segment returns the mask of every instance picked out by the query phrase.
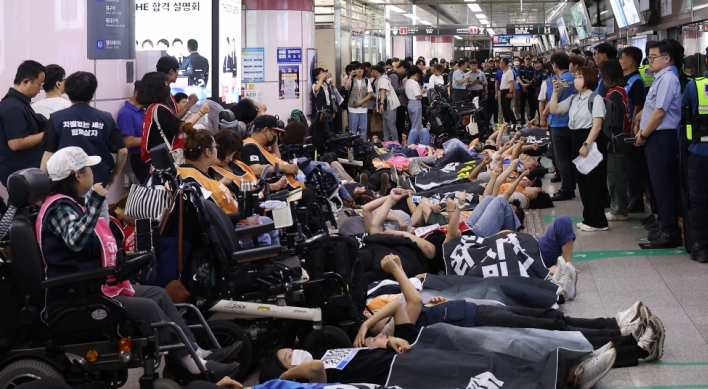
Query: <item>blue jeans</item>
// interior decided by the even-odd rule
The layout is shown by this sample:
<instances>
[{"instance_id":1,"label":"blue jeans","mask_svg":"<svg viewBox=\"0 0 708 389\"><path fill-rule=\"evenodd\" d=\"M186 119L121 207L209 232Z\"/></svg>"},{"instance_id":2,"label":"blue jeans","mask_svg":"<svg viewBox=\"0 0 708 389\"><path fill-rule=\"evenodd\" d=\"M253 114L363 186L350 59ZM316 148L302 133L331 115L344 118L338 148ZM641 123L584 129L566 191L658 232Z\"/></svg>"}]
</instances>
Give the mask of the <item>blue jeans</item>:
<instances>
[{"instance_id":1,"label":"blue jeans","mask_svg":"<svg viewBox=\"0 0 708 389\"><path fill-rule=\"evenodd\" d=\"M410 123L411 125L411 130L422 130L422 104L421 100L409 100L407 105Z\"/></svg>"},{"instance_id":2,"label":"blue jeans","mask_svg":"<svg viewBox=\"0 0 708 389\"><path fill-rule=\"evenodd\" d=\"M485 238L496 234L503 230L509 230L516 231L521 224L507 200L501 196L496 197L488 196L483 199L475 208L465 222L470 226L474 234L479 237Z\"/></svg>"},{"instance_id":3,"label":"blue jeans","mask_svg":"<svg viewBox=\"0 0 708 389\"><path fill-rule=\"evenodd\" d=\"M312 173L317 165L321 166L321 170L325 173L330 174L339 185L341 185L341 181L334 170L325 163L317 161L310 161L310 163L304 168L303 172L306 176ZM339 193L342 199L344 200L350 197L349 193L343 185L339 188ZM305 157L300 157L297 162L301 162L308 158Z\"/></svg>"},{"instance_id":4,"label":"blue jeans","mask_svg":"<svg viewBox=\"0 0 708 389\"><path fill-rule=\"evenodd\" d=\"M451 152L455 149L459 149L469 154L472 159L479 159L479 154L475 150L471 150L460 140L456 138L452 138L443 144L443 148L446 154Z\"/></svg>"},{"instance_id":5,"label":"blue jeans","mask_svg":"<svg viewBox=\"0 0 708 389\"><path fill-rule=\"evenodd\" d=\"M269 246L274 245L280 246L279 235L278 230L274 230L266 234L262 234L257 237L258 239L259 247ZM242 249L245 249L254 247L253 241L251 237L244 239L240 239L240 245ZM273 220L269 218L264 216L260 216L261 223L266 224L273 223ZM247 227L240 224L235 225L236 230L238 230Z\"/></svg>"},{"instance_id":6,"label":"blue jeans","mask_svg":"<svg viewBox=\"0 0 708 389\"><path fill-rule=\"evenodd\" d=\"M357 128L360 129L363 140L366 140L367 131L368 127L367 118L367 113L351 113L349 110L348 115L348 120L350 133L356 134Z\"/></svg>"},{"instance_id":7,"label":"blue jeans","mask_svg":"<svg viewBox=\"0 0 708 389\"><path fill-rule=\"evenodd\" d=\"M428 128L422 128L421 130L415 129L411 129L409 133L407 143L408 145L417 144L427 145L430 146L430 142L431 136Z\"/></svg>"}]
</instances>

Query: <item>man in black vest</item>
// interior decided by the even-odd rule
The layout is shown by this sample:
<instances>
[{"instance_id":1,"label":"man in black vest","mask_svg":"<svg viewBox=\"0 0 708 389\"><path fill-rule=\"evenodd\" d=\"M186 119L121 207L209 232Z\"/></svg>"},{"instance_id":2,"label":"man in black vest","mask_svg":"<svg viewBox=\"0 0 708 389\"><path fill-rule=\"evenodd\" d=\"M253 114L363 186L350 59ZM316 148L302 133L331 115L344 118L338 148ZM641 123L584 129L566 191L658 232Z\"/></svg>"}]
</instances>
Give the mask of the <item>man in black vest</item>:
<instances>
[{"instance_id":1,"label":"man in black vest","mask_svg":"<svg viewBox=\"0 0 708 389\"><path fill-rule=\"evenodd\" d=\"M495 67L495 63L493 58L489 58L486 66L484 70L484 73L487 80L487 97L485 101L485 108L488 114L492 117L494 122L498 122L498 108L496 92L496 74L498 69Z\"/></svg>"},{"instance_id":2,"label":"man in black vest","mask_svg":"<svg viewBox=\"0 0 708 389\"><path fill-rule=\"evenodd\" d=\"M94 182L109 187L124 167L128 154L121 131L110 114L92 107L89 105L94 95L97 85L96 77L91 73L79 71L69 76L65 83L65 91L72 103L71 107L53 113L47 124L41 147L44 153L40 167L46 172L46 162L56 151L65 147L76 146L82 148L87 154L101 157L101 163L93 167ZM113 152L118 154L114 162Z\"/></svg>"}]
</instances>

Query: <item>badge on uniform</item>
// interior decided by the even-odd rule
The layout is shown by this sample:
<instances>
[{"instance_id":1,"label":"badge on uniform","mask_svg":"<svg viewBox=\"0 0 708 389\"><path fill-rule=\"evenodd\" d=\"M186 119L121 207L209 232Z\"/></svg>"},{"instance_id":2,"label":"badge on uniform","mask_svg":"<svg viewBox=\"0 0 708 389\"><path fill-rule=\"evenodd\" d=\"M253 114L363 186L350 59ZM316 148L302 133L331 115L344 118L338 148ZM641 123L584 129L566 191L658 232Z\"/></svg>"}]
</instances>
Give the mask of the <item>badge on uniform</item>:
<instances>
[{"instance_id":1,"label":"badge on uniform","mask_svg":"<svg viewBox=\"0 0 708 389\"><path fill-rule=\"evenodd\" d=\"M705 85L704 86L704 97L708 97L708 84L707 84Z\"/></svg>"},{"instance_id":2,"label":"badge on uniform","mask_svg":"<svg viewBox=\"0 0 708 389\"><path fill-rule=\"evenodd\" d=\"M259 161L259 157L256 155L251 155L250 157L250 161L253 162L257 162Z\"/></svg>"}]
</instances>

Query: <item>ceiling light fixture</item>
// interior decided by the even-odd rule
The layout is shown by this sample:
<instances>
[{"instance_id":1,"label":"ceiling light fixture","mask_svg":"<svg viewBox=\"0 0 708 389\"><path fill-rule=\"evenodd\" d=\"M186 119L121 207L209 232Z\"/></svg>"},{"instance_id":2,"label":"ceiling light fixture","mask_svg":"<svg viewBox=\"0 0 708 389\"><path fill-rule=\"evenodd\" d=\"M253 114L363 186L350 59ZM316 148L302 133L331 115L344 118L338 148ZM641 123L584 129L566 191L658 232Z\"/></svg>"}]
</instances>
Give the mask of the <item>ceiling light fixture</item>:
<instances>
[{"instance_id":1,"label":"ceiling light fixture","mask_svg":"<svg viewBox=\"0 0 708 389\"><path fill-rule=\"evenodd\" d=\"M477 0L462 0L465 2L474 2Z\"/></svg>"},{"instance_id":2,"label":"ceiling light fixture","mask_svg":"<svg viewBox=\"0 0 708 389\"><path fill-rule=\"evenodd\" d=\"M368 0L369 3L378 4L382 4L385 2L382 0Z\"/></svg>"},{"instance_id":3,"label":"ceiling light fixture","mask_svg":"<svg viewBox=\"0 0 708 389\"><path fill-rule=\"evenodd\" d=\"M476 17L479 19L487 19L486 15L483 13L482 13L475 14L475 18Z\"/></svg>"},{"instance_id":4,"label":"ceiling light fixture","mask_svg":"<svg viewBox=\"0 0 708 389\"><path fill-rule=\"evenodd\" d=\"M462 40L463 38L459 36L454 36L454 38L458 40Z\"/></svg>"},{"instance_id":5,"label":"ceiling light fixture","mask_svg":"<svg viewBox=\"0 0 708 389\"><path fill-rule=\"evenodd\" d=\"M604 10L606 11L603 11L599 14L602 15L608 12L608 10Z\"/></svg>"},{"instance_id":6,"label":"ceiling light fixture","mask_svg":"<svg viewBox=\"0 0 708 389\"><path fill-rule=\"evenodd\" d=\"M428 21L422 20L418 21L422 24L427 25L432 25L434 24Z\"/></svg>"},{"instance_id":7,"label":"ceiling light fixture","mask_svg":"<svg viewBox=\"0 0 708 389\"><path fill-rule=\"evenodd\" d=\"M392 5L385 5L386 9L394 12L401 13L405 13L406 11L402 9Z\"/></svg>"},{"instance_id":8,"label":"ceiling light fixture","mask_svg":"<svg viewBox=\"0 0 708 389\"><path fill-rule=\"evenodd\" d=\"M468 4L469 9L473 12L482 12L482 11L481 7L477 4Z\"/></svg>"}]
</instances>

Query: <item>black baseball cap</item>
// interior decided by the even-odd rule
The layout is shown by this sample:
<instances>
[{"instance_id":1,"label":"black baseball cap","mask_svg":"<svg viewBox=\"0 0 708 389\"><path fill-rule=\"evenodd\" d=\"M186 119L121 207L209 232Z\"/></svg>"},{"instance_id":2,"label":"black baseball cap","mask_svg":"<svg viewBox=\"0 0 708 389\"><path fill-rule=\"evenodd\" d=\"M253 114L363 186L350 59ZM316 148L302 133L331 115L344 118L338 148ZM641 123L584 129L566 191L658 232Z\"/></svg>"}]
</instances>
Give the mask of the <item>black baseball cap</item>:
<instances>
[{"instance_id":1,"label":"black baseball cap","mask_svg":"<svg viewBox=\"0 0 708 389\"><path fill-rule=\"evenodd\" d=\"M386 72L383 66L377 65L372 67L372 71L377 71L382 74L385 74Z\"/></svg>"},{"instance_id":2,"label":"black baseball cap","mask_svg":"<svg viewBox=\"0 0 708 389\"><path fill-rule=\"evenodd\" d=\"M259 129L266 128L266 127L276 131L285 131L278 126L278 120L275 116L269 115L263 115L257 117L254 121L255 128Z\"/></svg>"},{"instance_id":3,"label":"black baseball cap","mask_svg":"<svg viewBox=\"0 0 708 389\"><path fill-rule=\"evenodd\" d=\"M156 68L157 72L167 73L171 70L178 70L180 67L179 63L176 58L169 56L163 56L157 61Z\"/></svg>"}]
</instances>

